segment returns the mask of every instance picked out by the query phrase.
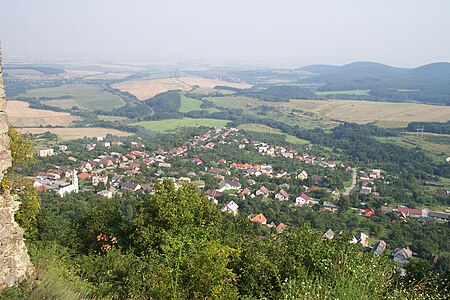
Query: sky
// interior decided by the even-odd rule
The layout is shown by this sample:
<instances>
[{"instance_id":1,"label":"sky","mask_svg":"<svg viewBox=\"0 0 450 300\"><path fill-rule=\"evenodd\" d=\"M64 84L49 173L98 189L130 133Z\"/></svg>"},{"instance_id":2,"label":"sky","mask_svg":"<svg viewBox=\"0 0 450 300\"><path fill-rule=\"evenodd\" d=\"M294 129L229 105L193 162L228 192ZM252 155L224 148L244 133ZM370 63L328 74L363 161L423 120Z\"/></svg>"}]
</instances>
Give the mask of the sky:
<instances>
[{"instance_id":1,"label":"sky","mask_svg":"<svg viewBox=\"0 0 450 300\"><path fill-rule=\"evenodd\" d=\"M450 0L272 0L98 0L0 0L0 33L5 61L81 59L216 62L303 66L311 64L331 64L340 65L356 61L373 61L401 67L412 67L438 61L450 61Z\"/></svg>"}]
</instances>

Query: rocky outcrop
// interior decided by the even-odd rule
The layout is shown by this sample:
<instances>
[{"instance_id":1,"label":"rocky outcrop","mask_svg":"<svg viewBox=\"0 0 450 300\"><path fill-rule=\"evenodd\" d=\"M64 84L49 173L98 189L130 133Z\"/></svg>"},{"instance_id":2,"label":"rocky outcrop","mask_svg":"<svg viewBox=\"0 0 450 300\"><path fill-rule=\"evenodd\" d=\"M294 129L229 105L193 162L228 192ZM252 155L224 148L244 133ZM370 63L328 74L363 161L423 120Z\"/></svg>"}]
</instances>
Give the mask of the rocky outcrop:
<instances>
[{"instance_id":1,"label":"rocky outcrop","mask_svg":"<svg viewBox=\"0 0 450 300\"><path fill-rule=\"evenodd\" d=\"M18 208L19 203L10 193L8 189L0 194L0 289L11 286L22 281L30 276L33 272L33 268L29 258L23 236L23 231L14 220L14 215ZM2 181L5 173L12 163L11 153L9 149L8 126L7 116L5 111L6 105L6 95L2 79L1 48L0 49L0 182Z\"/></svg>"}]
</instances>

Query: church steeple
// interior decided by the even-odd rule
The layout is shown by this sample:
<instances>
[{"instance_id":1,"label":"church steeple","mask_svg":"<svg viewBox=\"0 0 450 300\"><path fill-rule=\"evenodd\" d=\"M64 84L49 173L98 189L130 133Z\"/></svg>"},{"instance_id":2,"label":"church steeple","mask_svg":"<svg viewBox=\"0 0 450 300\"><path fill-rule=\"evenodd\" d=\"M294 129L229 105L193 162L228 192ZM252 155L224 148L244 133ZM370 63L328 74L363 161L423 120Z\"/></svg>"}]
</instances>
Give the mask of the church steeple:
<instances>
[{"instance_id":1,"label":"church steeple","mask_svg":"<svg viewBox=\"0 0 450 300\"><path fill-rule=\"evenodd\" d=\"M72 185L74 188L74 192L77 193L79 192L79 188L78 181L77 172L74 168L72 175Z\"/></svg>"}]
</instances>

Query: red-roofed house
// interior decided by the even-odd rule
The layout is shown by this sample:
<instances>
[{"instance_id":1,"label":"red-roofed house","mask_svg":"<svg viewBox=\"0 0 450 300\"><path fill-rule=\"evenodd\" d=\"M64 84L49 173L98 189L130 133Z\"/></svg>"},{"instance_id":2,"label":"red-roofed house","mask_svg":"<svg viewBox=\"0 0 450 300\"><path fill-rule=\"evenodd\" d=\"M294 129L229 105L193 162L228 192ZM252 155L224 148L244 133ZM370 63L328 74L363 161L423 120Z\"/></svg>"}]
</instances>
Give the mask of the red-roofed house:
<instances>
[{"instance_id":1,"label":"red-roofed house","mask_svg":"<svg viewBox=\"0 0 450 300\"><path fill-rule=\"evenodd\" d=\"M308 204L310 200L310 196L309 198L306 194L303 193L297 197L296 200L295 205L298 206L302 206Z\"/></svg>"},{"instance_id":2,"label":"red-roofed house","mask_svg":"<svg viewBox=\"0 0 450 300\"><path fill-rule=\"evenodd\" d=\"M422 210L418 209L409 208L404 206L398 206L398 212L404 213L405 215L414 217L418 217L422 216Z\"/></svg>"},{"instance_id":3,"label":"red-roofed house","mask_svg":"<svg viewBox=\"0 0 450 300\"><path fill-rule=\"evenodd\" d=\"M281 223L276 227L276 231L277 233L281 233L286 227L287 226L283 223Z\"/></svg>"},{"instance_id":4,"label":"red-roofed house","mask_svg":"<svg viewBox=\"0 0 450 300\"><path fill-rule=\"evenodd\" d=\"M197 157L195 158L194 158L193 162L197 165L201 165L203 163L201 159Z\"/></svg>"},{"instance_id":5,"label":"red-roofed house","mask_svg":"<svg viewBox=\"0 0 450 300\"><path fill-rule=\"evenodd\" d=\"M375 210L372 208L368 209L366 209L365 212L365 216L370 217L374 215L375 215Z\"/></svg>"},{"instance_id":6,"label":"red-roofed house","mask_svg":"<svg viewBox=\"0 0 450 300\"><path fill-rule=\"evenodd\" d=\"M78 176L79 179L84 180L85 180L91 177L91 175L87 173L86 173L82 172L84 173L80 173Z\"/></svg>"},{"instance_id":7,"label":"red-roofed house","mask_svg":"<svg viewBox=\"0 0 450 300\"><path fill-rule=\"evenodd\" d=\"M264 225L267 223L267 218L261 213L255 216L256 217L250 218L251 223L252 222L258 222Z\"/></svg>"}]
</instances>

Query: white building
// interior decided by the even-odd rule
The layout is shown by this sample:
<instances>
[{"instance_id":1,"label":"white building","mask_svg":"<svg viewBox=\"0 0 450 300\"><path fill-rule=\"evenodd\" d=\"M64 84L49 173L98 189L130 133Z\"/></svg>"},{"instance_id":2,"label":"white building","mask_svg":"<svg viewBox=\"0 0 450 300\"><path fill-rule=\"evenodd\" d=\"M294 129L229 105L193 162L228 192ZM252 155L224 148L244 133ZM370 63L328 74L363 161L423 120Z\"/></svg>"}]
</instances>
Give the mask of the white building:
<instances>
[{"instance_id":1,"label":"white building","mask_svg":"<svg viewBox=\"0 0 450 300\"><path fill-rule=\"evenodd\" d=\"M234 215L237 215L238 211L239 205L237 204L233 201L232 201L228 203L221 209L222 212L226 212L230 213Z\"/></svg>"},{"instance_id":2,"label":"white building","mask_svg":"<svg viewBox=\"0 0 450 300\"><path fill-rule=\"evenodd\" d=\"M72 176L72 180L71 185L69 185L59 189L57 192L60 197L62 197L67 194L70 193L77 193L79 192L78 179L76 170L73 170Z\"/></svg>"},{"instance_id":3,"label":"white building","mask_svg":"<svg viewBox=\"0 0 450 300\"><path fill-rule=\"evenodd\" d=\"M40 157L46 157L53 156L54 154L54 150L51 148L47 148L49 149L39 149L37 152L37 156Z\"/></svg>"}]
</instances>

